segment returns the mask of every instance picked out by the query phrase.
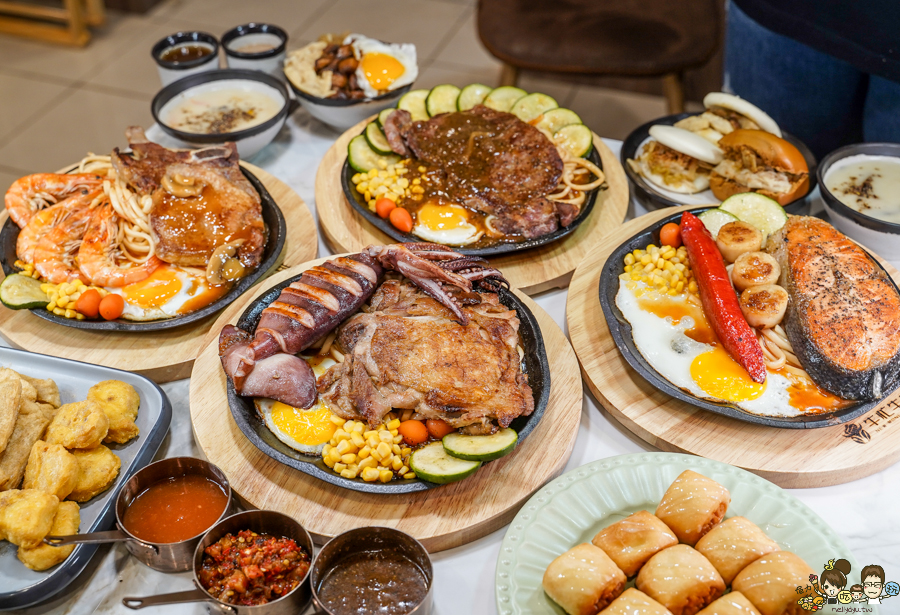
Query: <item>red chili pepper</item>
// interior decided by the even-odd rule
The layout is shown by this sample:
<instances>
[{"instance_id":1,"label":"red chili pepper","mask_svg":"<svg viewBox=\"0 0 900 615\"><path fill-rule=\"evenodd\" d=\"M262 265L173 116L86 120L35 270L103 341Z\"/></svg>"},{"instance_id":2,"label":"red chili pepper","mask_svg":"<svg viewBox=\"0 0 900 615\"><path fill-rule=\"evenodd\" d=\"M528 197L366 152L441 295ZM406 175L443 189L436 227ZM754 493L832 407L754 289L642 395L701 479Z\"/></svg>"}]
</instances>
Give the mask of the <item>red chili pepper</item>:
<instances>
[{"instance_id":1,"label":"red chili pepper","mask_svg":"<svg viewBox=\"0 0 900 615\"><path fill-rule=\"evenodd\" d=\"M732 358L746 370L753 381L762 384L767 379L763 352L755 334L743 316L734 288L731 283L724 261L711 235L701 220L689 212L683 212L680 225L681 235L697 283L704 312L722 345Z\"/></svg>"}]
</instances>

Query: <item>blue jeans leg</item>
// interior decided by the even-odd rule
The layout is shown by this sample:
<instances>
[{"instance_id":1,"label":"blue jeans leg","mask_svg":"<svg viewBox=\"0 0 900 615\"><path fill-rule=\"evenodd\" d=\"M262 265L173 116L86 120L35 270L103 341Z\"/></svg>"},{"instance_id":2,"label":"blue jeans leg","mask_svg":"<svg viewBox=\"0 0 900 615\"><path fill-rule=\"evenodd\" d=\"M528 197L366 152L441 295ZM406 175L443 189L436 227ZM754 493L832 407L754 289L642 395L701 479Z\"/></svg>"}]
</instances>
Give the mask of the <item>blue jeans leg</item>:
<instances>
[{"instance_id":1,"label":"blue jeans leg","mask_svg":"<svg viewBox=\"0 0 900 615\"><path fill-rule=\"evenodd\" d=\"M863 137L863 110L866 100L868 76L847 63L767 29L751 19L730 1L727 7L727 26L725 44L725 89L752 102L772 116L782 129L793 134L805 142L819 159L841 145L861 141ZM895 116L894 127L900 120Z\"/></svg>"}]
</instances>

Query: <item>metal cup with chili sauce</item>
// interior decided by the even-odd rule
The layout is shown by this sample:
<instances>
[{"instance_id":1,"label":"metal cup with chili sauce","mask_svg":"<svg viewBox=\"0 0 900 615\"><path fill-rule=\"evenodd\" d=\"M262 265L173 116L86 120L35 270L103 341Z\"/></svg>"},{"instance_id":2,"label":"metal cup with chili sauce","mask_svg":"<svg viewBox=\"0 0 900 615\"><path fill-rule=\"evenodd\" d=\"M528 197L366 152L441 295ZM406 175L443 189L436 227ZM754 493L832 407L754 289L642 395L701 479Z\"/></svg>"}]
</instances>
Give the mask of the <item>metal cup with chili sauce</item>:
<instances>
[{"instance_id":1,"label":"metal cup with chili sauce","mask_svg":"<svg viewBox=\"0 0 900 615\"><path fill-rule=\"evenodd\" d=\"M142 598L130 597L123 598L123 604L130 609L141 609L145 607L206 601L209 612L236 615L295 615L304 611L310 602L309 574L313 544L308 532L297 522L286 515L274 511L252 510L235 514L219 522L202 537L194 552L193 565L195 589L175 593Z\"/></svg>"},{"instance_id":2,"label":"metal cup with chili sauce","mask_svg":"<svg viewBox=\"0 0 900 615\"><path fill-rule=\"evenodd\" d=\"M433 606L433 569L429 554L422 544L410 535L395 529L386 527L364 527L351 530L332 539L322 548L313 564L310 579L317 615L357 615L361 613L379 613L385 615L431 615Z\"/></svg>"},{"instance_id":3,"label":"metal cup with chili sauce","mask_svg":"<svg viewBox=\"0 0 900 615\"><path fill-rule=\"evenodd\" d=\"M206 461L188 457L162 459L136 472L123 486L116 497L117 530L69 536L47 536L45 543L55 546L83 543L125 542L126 549L145 565L163 572L182 572L190 570L195 549L201 538L214 524L228 516L231 511L231 488L226 476L218 467Z\"/></svg>"}]
</instances>

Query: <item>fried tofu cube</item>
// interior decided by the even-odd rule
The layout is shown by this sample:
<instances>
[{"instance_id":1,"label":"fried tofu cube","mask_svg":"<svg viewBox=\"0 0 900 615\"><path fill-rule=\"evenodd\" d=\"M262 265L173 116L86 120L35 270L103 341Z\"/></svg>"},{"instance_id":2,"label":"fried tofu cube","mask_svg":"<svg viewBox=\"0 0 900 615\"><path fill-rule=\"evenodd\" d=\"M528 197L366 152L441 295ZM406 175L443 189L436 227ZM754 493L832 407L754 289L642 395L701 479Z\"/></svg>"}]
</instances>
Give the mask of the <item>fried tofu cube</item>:
<instances>
[{"instance_id":1,"label":"fried tofu cube","mask_svg":"<svg viewBox=\"0 0 900 615\"><path fill-rule=\"evenodd\" d=\"M59 501L57 497L37 490L24 490L12 489L0 493L0 540L6 540L16 545L31 548L39 546L45 536L49 534L58 509Z\"/></svg>"},{"instance_id":2,"label":"fried tofu cube","mask_svg":"<svg viewBox=\"0 0 900 615\"><path fill-rule=\"evenodd\" d=\"M69 499L78 502L86 502L111 486L118 474L121 464L120 458L105 446L101 445L95 448L83 450L71 450L78 462L80 471L76 486L70 494Z\"/></svg>"},{"instance_id":3,"label":"fried tofu cube","mask_svg":"<svg viewBox=\"0 0 900 615\"><path fill-rule=\"evenodd\" d=\"M37 571L46 570L64 561L75 549L76 545L57 547L46 544L42 544L33 548L19 547L17 556L27 568ZM53 536L65 536L77 534L80 523L80 508L76 502L67 501L59 503L57 512L48 535Z\"/></svg>"},{"instance_id":4,"label":"fried tofu cube","mask_svg":"<svg viewBox=\"0 0 900 615\"><path fill-rule=\"evenodd\" d=\"M56 496L62 502L75 488L78 482L80 470L78 462L74 455L59 444L52 444L39 440L32 448L26 468L23 483L23 489L36 489Z\"/></svg>"},{"instance_id":5,"label":"fried tofu cube","mask_svg":"<svg viewBox=\"0 0 900 615\"><path fill-rule=\"evenodd\" d=\"M113 380L107 380L94 385L88 392L87 399L93 401L98 404L109 419L109 431L103 442L110 443L126 443L139 434L139 429L135 423L138 413L140 402L139 394L134 387L124 382Z\"/></svg>"},{"instance_id":6,"label":"fried tofu cube","mask_svg":"<svg viewBox=\"0 0 900 615\"><path fill-rule=\"evenodd\" d=\"M62 405L46 431L45 442L59 444L68 449L91 449L99 446L108 433L109 421L106 415L98 404L90 400Z\"/></svg>"}]
</instances>

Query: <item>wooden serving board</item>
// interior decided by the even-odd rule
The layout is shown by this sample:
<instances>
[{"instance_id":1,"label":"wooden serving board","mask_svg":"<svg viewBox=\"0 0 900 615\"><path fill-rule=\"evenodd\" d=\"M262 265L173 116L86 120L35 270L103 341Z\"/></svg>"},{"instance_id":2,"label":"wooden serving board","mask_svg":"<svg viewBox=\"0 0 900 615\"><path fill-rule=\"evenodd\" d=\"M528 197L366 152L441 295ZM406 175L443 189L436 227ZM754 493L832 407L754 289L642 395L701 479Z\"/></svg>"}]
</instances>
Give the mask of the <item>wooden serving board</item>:
<instances>
[{"instance_id":1,"label":"wooden serving board","mask_svg":"<svg viewBox=\"0 0 900 615\"><path fill-rule=\"evenodd\" d=\"M601 271L610 254L626 239L658 221L690 207L662 209L628 222L617 233L598 244L578 267L569 289L567 308L568 330L586 381L592 393L609 414L637 436L664 451L688 453L735 465L755 473L785 488L819 487L845 483L879 472L900 460L900 391L896 391L870 412L851 423L816 429L781 429L752 424L712 413L672 398L653 387L628 365L613 341L599 302L599 279ZM884 260L877 259L895 280L900 280L900 273Z\"/></svg>"},{"instance_id":2,"label":"wooden serving board","mask_svg":"<svg viewBox=\"0 0 900 615\"><path fill-rule=\"evenodd\" d=\"M196 323L175 329L143 333L81 330L52 323L37 317L28 310L13 311L0 306L0 335L13 346L33 352L131 371L161 383L188 377L195 358L201 349L203 340L216 319L215 315ZM256 166L241 162L244 166L262 182L281 210L286 222L287 234L285 245L276 267L269 273L304 262L316 256L318 242L314 219L304 201L287 185ZM7 216L5 210L0 213L0 225L4 224Z\"/></svg>"},{"instance_id":3,"label":"wooden serving board","mask_svg":"<svg viewBox=\"0 0 900 615\"><path fill-rule=\"evenodd\" d=\"M589 250L604 236L621 225L626 215L629 201L629 189L625 173L619 160L595 133L593 143L600 156L609 188L598 194L592 213L571 235L547 245L516 253L490 258L491 263L503 272L512 285L530 295L553 289L567 286L576 267ZM394 239L385 234L356 212L345 197L341 182L341 171L346 158L349 141L363 130L371 118L349 129L329 149L318 168L315 187L317 213L326 240L335 252L358 252L370 244L380 245L394 243Z\"/></svg>"},{"instance_id":4,"label":"wooden serving board","mask_svg":"<svg viewBox=\"0 0 900 615\"><path fill-rule=\"evenodd\" d=\"M206 339L206 343L193 368L190 383L190 409L195 438L208 459L224 470L234 490L244 501L257 508L276 510L298 519L319 543L354 527L377 525L394 527L417 537L431 553L466 544L508 524L530 495L562 471L573 449L579 425L583 397L576 356L564 335L549 315L520 292L516 292L534 314L542 331L551 370L551 394L545 413L535 430L510 455L484 465L475 475L460 482L420 492L399 495L367 494L337 487L284 465L264 455L243 435L231 416L226 394L226 378L218 358L217 333L227 323L235 324L245 307L268 288L326 260L320 259L276 274L254 292L246 294L223 312Z\"/></svg>"}]
</instances>

